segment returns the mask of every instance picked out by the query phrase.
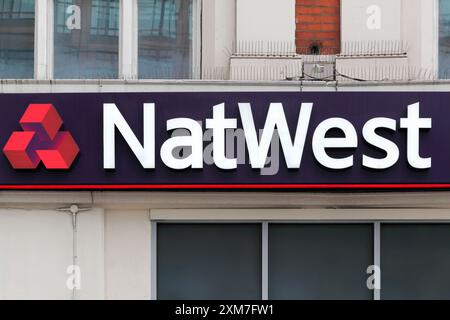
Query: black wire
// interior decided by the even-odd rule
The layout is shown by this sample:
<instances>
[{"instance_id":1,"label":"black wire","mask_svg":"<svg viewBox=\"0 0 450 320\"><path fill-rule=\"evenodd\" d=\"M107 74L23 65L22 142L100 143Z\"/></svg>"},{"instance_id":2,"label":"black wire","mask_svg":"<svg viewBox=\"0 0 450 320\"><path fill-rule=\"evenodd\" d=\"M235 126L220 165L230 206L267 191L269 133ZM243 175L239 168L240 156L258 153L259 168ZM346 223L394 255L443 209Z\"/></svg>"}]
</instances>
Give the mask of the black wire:
<instances>
[{"instance_id":1,"label":"black wire","mask_svg":"<svg viewBox=\"0 0 450 320\"><path fill-rule=\"evenodd\" d=\"M300 78L305 79L305 75L306 76L314 80L320 80L322 81L330 78L334 80L334 76L332 75L325 77L321 78L315 77L304 72L302 77Z\"/></svg>"},{"instance_id":2,"label":"black wire","mask_svg":"<svg viewBox=\"0 0 450 320\"><path fill-rule=\"evenodd\" d=\"M313 80L322 81L327 81L325 80L332 78L330 79L334 80L334 75L332 75L321 78L316 77L303 72L303 76L299 77L300 79L305 80L305 76ZM338 75L344 78L360 82L364 82L369 81L369 80L348 76L337 71L335 71L336 75ZM296 77L288 77L290 78L286 78L286 80L290 80Z\"/></svg>"},{"instance_id":3,"label":"black wire","mask_svg":"<svg viewBox=\"0 0 450 320\"><path fill-rule=\"evenodd\" d=\"M361 82L365 82L369 80L364 79L356 78L349 76L345 75L341 73L336 70L336 75L338 75L344 78L352 80Z\"/></svg>"}]
</instances>

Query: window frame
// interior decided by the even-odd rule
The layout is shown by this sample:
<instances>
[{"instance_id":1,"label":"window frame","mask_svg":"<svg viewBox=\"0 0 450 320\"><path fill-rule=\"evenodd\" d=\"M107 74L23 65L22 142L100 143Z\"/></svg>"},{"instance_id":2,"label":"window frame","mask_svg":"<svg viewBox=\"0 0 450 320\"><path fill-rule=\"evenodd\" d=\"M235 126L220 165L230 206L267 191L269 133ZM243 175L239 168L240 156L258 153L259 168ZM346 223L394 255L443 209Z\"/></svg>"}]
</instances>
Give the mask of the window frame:
<instances>
[{"instance_id":1,"label":"window frame","mask_svg":"<svg viewBox=\"0 0 450 320\"><path fill-rule=\"evenodd\" d=\"M34 56L34 80L54 80L54 0L35 0L35 33ZM119 0L119 27L118 78L111 80L138 80L138 0ZM192 72L191 79L200 79L201 51L201 0L193 0L192 20ZM102 78L98 78L93 80L102 80ZM172 79L164 79L164 81L169 81ZM162 79L150 79L157 81ZM60 80L71 80L69 79L57 79ZM148 81L149 79L141 79Z\"/></svg>"},{"instance_id":2,"label":"window frame","mask_svg":"<svg viewBox=\"0 0 450 320\"><path fill-rule=\"evenodd\" d=\"M268 300L268 227L270 223L277 224L371 224L373 228L373 264L381 267L381 226L388 224L450 224L450 214L448 209L429 209L377 208L360 208L356 207L347 209L329 209L325 208L311 209L288 209L284 208L266 209L207 209L203 208L197 209L149 209L150 231L150 296L150 300L156 300L157 294L157 223L184 223L188 224L193 223L225 224L236 223L240 224L249 223L260 223L262 227L262 270L262 301ZM381 289L373 289L373 300L381 300L381 294L383 280L381 271L380 283Z\"/></svg>"},{"instance_id":3,"label":"window frame","mask_svg":"<svg viewBox=\"0 0 450 320\"><path fill-rule=\"evenodd\" d=\"M55 58L54 53L54 37L55 23L54 10L55 0L46 0L49 1L48 6L48 10L46 18L48 24L47 33L47 55L47 66L48 74L46 80L70 80L78 81L89 80L113 80L122 79L120 72L121 64L122 64L120 55L121 49L122 15L122 3L132 3L129 1L119 0L119 31L117 47L118 47L117 70L117 78L55 78L54 73Z\"/></svg>"},{"instance_id":4,"label":"window frame","mask_svg":"<svg viewBox=\"0 0 450 320\"><path fill-rule=\"evenodd\" d=\"M261 301L265 301L269 299L268 295L269 293L269 273L268 266L269 262L268 249L268 244L269 224L357 224L365 224L373 226L373 260L375 265L380 265L380 221L348 220L325 220L321 221L305 220L291 220L287 221L281 220L223 220L176 220L152 220L150 226L151 242L150 251L150 300L157 300L157 229L159 223L166 224L174 223L175 224L236 224L261 224L262 235L261 242L262 253L261 258L262 281L261 282ZM373 289L373 300L380 300L381 292L377 289Z\"/></svg>"},{"instance_id":5,"label":"window frame","mask_svg":"<svg viewBox=\"0 0 450 320\"><path fill-rule=\"evenodd\" d=\"M201 71L201 24L202 2L201 0L192 0L192 48L191 65L192 63L191 78L188 80L200 79ZM138 61L139 44L138 39L139 30L138 21L139 20L138 13L138 0L134 0L130 1L126 0L120 0L123 2L127 2L128 5L132 4L133 8L129 9L133 11L133 42L133 69L131 75L129 73L130 79L145 80L186 80L184 79L163 79L139 78Z\"/></svg>"},{"instance_id":6,"label":"window frame","mask_svg":"<svg viewBox=\"0 0 450 320\"><path fill-rule=\"evenodd\" d=\"M432 52L433 50L432 58L432 62L433 72L436 80L446 80L440 77L440 44L440 0L432 0L433 20L434 20L432 28L433 35L433 43Z\"/></svg>"},{"instance_id":7,"label":"window frame","mask_svg":"<svg viewBox=\"0 0 450 320\"><path fill-rule=\"evenodd\" d=\"M33 76L30 78L10 78L13 80L23 80L38 79L37 75L39 71L38 69L39 63L37 59L41 56L38 55L38 48L39 48L37 43L38 37L38 30L42 29L39 23L43 20L38 21L38 9L42 11L42 3L49 0L44 0L41 2L38 0L34 0L34 35L33 56Z\"/></svg>"},{"instance_id":8,"label":"window frame","mask_svg":"<svg viewBox=\"0 0 450 320\"><path fill-rule=\"evenodd\" d=\"M171 221L151 221L150 225L151 231L150 260L151 258L150 268L151 266L150 279L151 283L150 288L150 300L157 300L157 247L157 232L158 224L200 224L227 225L234 224L243 225L248 224L257 225L261 225L261 247L262 251L261 260L262 263L261 268L262 277L261 286L261 301L268 300L268 245L264 245L268 240L268 222L261 221L257 220L253 221L249 220L241 221L232 220L228 221L198 220L175 220Z\"/></svg>"}]
</instances>

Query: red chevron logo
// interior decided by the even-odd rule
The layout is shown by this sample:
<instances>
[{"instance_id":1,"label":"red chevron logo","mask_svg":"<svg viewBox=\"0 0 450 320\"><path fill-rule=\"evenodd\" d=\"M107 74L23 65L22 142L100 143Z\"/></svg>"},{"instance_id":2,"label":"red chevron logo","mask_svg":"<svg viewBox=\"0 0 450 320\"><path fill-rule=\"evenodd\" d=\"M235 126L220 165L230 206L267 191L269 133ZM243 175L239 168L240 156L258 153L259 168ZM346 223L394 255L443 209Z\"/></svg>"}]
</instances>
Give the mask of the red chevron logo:
<instances>
[{"instance_id":1,"label":"red chevron logo","mask_svg":"<svg viewBox=\"0 0 450 320\"><path fill-rule=\"evenodd\" d=\"M23 115L19 122L23 130L13 132L3 149L5 155L14 169L35 169L41 161L47 169L69 169L79 152L79 148L69 131L59 131L63 124L62 119L52 104L30 104Z\"/></svg>"}]
</instances>

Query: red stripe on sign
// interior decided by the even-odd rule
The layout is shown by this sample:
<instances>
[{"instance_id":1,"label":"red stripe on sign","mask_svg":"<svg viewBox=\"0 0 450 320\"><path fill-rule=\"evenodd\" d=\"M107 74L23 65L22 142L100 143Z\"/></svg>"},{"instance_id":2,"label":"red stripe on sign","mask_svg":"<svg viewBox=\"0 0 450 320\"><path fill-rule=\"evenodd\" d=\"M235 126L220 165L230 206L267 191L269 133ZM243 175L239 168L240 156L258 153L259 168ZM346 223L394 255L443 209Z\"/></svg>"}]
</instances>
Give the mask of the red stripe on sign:
<instances>
[{"instance_id":1,"label":"red stripe on sign","mask_svg":"<svg viewBox=\"0 0 450 320\"><path fill-rule=\"evenodd\" d=\"M0 185L0 190L94 190L132 190L139 189L143 190L160 189L439 189L450 188L450 184L117 184L111 185L93 184L87 185Z\"/></svg>"}]
</instances>

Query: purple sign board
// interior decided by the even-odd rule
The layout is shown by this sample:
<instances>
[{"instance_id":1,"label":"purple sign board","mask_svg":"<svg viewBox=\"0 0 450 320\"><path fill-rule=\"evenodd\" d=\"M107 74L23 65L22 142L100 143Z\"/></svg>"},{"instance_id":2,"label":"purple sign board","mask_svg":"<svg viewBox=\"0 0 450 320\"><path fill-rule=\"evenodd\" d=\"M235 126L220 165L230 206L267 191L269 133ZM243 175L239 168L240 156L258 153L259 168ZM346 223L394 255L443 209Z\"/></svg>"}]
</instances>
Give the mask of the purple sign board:
<instances>
[{"instance_id":1,"label":"purple sign board","mask_svg":"<svg viewBox=\"0 0 450 320\"><path fill-rule=\"evenodd\" d=\"M179 93L166 92L162 93L68 93L46 94L0 94L0 143L3 151L0 157L0 189L245 189L384 188L450 188L450 93L442 92L200 92Z\"/></svg>"}]
</instances>

